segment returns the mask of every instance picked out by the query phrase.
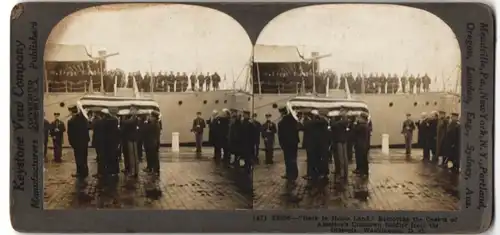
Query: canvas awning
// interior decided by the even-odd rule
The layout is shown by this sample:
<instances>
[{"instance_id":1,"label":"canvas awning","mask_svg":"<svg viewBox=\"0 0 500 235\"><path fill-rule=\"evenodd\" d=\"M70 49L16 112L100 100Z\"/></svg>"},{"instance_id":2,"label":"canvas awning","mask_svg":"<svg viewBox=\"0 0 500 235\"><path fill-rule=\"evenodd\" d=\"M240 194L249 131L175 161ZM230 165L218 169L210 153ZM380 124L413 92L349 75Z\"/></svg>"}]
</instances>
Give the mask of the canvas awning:
<instances>
[{"instance_id":1,"label":"canvas awning","mask_svg":"<svg viewBox=\"0 0 500 235\"><path fill-rule=\"evenodd\" d=\"M300 63L304 61L298 51L297 47L293 46L289 46L267 45L259 45L259 44L254 47L254 62L257 63Z\"/></svg>"},{"instance_id":2,"label":"canvas awning","mask_svg":"<svg viewBox=\"0 0 500 235\"><path fill-rule=\"evenodd\" d=\"M44 62L77 62L88 61L92 60L92 59L87 51L86 47L82 45L78 45L56 44L50 43L46 45L44 55Z\"/></svg>"}]
</instances>

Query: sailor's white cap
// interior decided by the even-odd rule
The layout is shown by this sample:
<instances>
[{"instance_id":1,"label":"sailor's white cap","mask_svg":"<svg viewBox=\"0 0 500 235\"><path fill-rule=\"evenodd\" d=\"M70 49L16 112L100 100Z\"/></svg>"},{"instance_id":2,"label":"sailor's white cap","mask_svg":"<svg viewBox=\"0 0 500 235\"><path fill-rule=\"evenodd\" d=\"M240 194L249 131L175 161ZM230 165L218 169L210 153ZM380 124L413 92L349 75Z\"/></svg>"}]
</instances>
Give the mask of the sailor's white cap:
<instances>
[{"instance_id":1,"label":"sailor's white cap","mask_svg":"<svg viewBox=\"0 0 500 235\"><path fill-rule=\"evenodd\" d=\"M213 112L214 114L218 113L218 111L214 109Z\"/></svg>"},{"instance_id":2,"label":"sailor's white cap","mask_svg":"<svg viewBox=\"0 0 500 235\"><path fill-rule=\"evenodd\" d=\"M311 114L315 115L319 115L319 111L315 109L314 108L311 112Z\"/></svg>"},{"instance_id":3,"label":"sailor's white cap","mask_svg":"<svg viewBox=\"0 0 500 235\"><path fill-rule=\"evenodd\" d=\"M223 112L227 112L230 111L226 108L223 108L222 110Z\"/></svg>"},{"instance_id":4,"label":"sailor's white cap","mask_svg":"<svg viewBox=\"0 0 500 235\"><path fill-rule=\"evenodd\" d=\"M327 116L330 117L338 116L339 115L339 111L333 110L335 111L332 111L328 112Z\"/></svg>"},{"instance_id":5,"label":"sailor's white cap","mask_svg":"<svg viewBox=\"0 0 500 235\"><path fill-rule=\"evenodd\" d=\"M110 114L109 110L106 108L105 108L100 111L105 114Z\"/></svg>"}]
</instances>

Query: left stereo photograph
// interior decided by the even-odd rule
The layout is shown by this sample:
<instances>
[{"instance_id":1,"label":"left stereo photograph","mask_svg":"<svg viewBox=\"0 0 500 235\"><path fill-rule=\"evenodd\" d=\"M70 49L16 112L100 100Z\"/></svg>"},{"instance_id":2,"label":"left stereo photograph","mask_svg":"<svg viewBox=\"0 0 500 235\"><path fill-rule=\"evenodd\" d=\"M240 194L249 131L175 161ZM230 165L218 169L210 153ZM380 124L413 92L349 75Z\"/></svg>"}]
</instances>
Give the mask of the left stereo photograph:
<instances>
[{"instance_id":1,"label":"left stereo photograph","mask_svg":"<svg viewBox=\"0 0 500 235\"><path fill-rule=\"evenodd\" d=\"M44 52L45 78L44 97L44 209L89 209L230 210L252 208L252 154L239 153L239 144L249 142L244 139L256 130L249 118L252 106L248 77L251 76L252 44L244 28L236 21L225 13L205 7L176 4L114 4L87 8L68 15L51 31Z\"/></svg>"}]
</instances>

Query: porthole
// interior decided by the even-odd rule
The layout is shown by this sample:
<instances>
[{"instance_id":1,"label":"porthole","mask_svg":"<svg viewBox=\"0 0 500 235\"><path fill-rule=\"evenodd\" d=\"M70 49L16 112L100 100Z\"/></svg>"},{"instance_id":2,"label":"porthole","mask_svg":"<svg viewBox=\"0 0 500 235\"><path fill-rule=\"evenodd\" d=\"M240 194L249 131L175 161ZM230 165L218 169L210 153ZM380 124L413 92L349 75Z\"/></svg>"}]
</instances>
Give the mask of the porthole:
<instances>
[{"instance_id":1,"label":"porthole","mask_svg":"<svg viewBox=\"0 0 500 235\"><path fill-rule=\"evenodd\" d=\"M183 102L182 101L178 101L178 105L182 105Z\"/></svg>"},{"instance_id":2,"label":"porthole","mask_svg":"<svg viewBox=\"0 0 500 235\"><path fill-rule=\"evenodd\" d=\"M390 102L389 105L389 107L393 107L393 102Z\"/></svg>"},{"instance_id":3,"label":"porthole","mask_svg":"<svg viewBox=\"0 0 500 235\"><path fill-rule=\"evenodd\" d=\"M215 104L218 104L219 102L219 100L215 100Z\"/></svg>"},{"instance_id":4,"label":"porthole","mask_svg":"<svg viewBox=\"0 0 500 235\"><path fill-rule=\"evenodd\" d=\"M413 105L416 106L419 104L416 102L415 101Z\"/></svg>"},{"instance_id":5,"label":"porthole","mask_svg":"<svg viewBox=\"0 0 500 235\"><path fill-rule=\"evenodd\" d=\"M65 103L64 102L60 102L59 106L60 104L60 107L64 107L65 105Z\"/></svg>"},{"instance_id":6,"label":"porthole","mask_svg":"<svg viewBox=\"0 0 500 235\"><path fill-rule=\"evenodd\" d=\"M275 102L273 105L272 103L272 108L276 109L278 106Z\"/></svg>"},{"instance_id":7,"label":"porthole","mask_svg":"<svg viewBox=\"0 0 500 235\"><path fill-rule=\"evenodd\" d=\"M227 100L224 100L224 104L227 104Z\"/></svg>"},{"instance_id":8,"label":"porthole","mask_svg":"<svg viewBox=\"0 0 500 235\"><path fill-rule=\"evenodd\" d=\"M458 99L458 103L462 102L461 101L461 99Z\"/></svg>"},{"instance_id":9,"label":"porthole","mask_svg":"<svg viewBox=\"0 0 500 235\"><path fill-rule=\"evenodd\" d=\"M437 102L434 102L434 106L437 106Z\"/></svg>"},{"instance_id":10,"label":"porthole","mask_svg":"<svg viewBox=\"0 0 500 235\"><path fill-rule=\"evenodd\" d=\"M429 104L428 100L426 103L426 106L430 105Z\"/></svg>"},{"instance_id":11,"label":"porthole","mask_svg":"<svg viewBox=\"0 0 500 235\"><path fill-rule=\"evenodd\" d=\"M207 100L205 100L204 99L203 104L207 104Z\"/></svg>"},{"instance_id":12,"label":"porthole","mask_svg":"<svg viewBox=\"0 0 500 235\"><path fill-rule=\"evenodd\" d=\"M248 101L252 100L250 99L252 98L248 97Z\"/></svg>"}]
</instances>

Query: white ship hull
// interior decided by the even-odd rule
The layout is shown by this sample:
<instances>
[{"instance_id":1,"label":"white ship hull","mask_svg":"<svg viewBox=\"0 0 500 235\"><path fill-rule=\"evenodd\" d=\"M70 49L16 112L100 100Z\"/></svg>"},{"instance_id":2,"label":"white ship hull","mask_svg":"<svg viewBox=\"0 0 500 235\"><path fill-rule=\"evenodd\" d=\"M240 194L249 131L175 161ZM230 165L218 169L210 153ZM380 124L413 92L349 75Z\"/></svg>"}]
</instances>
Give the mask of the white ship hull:
<instances>
[{"instance_id":1,"label":"white ship hull","mask_svg":"<svg viewBox=\"0 0 500 235\"><path fill-rule=\"evenodd\" d=\"M194 136L190 131L193 119L198 111L202 112L204 118L208 119L214 109L219 110L226 108L230 108L251 110L254 104L254 112L258 114L258 120L262 122L266 113L271 113L277 122L279 118L278 107L284 105L288 99L292 98L296 94L269 94L255 95L252 103L252 95L244 92L222 91L214 91L212 92L178 93L148 93L143 96L150 96L159 103L162 116L163 128L161 139L161 144L171 144L172 132L178 132L180 144L191 144L195 142ZM381 145L381 134L389 134L390 145L404 145L404 139L400 133L402 122L405 118L405 113L411 113L413 118L418 119L421 113L442 110L448 112L460 112L460 98L451 94L437 93L413 94L369 94L359 95L353 94L351 98L365 101L370 109L373 122L373 130L371 144L375 146ZM69 115L67 106L75 104L78 99L85 95L84 93L47 93L44 98L44 109L49 121L53 120L53 113L60 112L62 117ZM208 129L204 134L204 140L208 141ZM68 144L66 135L64 145ZM415 134L414 142L418 141Z\"/></svg>"}]
</instances>

